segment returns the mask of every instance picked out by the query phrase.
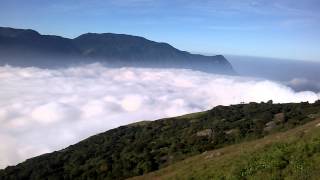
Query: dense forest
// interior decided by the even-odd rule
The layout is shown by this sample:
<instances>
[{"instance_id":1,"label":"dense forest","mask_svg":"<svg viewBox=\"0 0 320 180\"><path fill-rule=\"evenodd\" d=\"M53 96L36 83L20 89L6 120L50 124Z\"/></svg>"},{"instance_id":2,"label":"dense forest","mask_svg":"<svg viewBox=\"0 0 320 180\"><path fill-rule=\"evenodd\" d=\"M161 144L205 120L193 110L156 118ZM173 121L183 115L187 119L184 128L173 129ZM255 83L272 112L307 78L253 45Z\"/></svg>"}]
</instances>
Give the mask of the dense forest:
<instances>
[{"instance_id":1,"label":"dense forest","mask_svg":"<svg viewBox=\"0 0 320 180\"><path fill-rule=\"evenodd\" d=\"M252 141L277 132L283 132L316 119L320 116L320 100L312 104L305 102L299 103L273 104L271 100L266 103L254 103L225 106L219 106L207 111L173 118L169 118L153 121L145 121L120 127L91 137L76 144L59 151L39 156L28 160L16 166L8 167L4 170L0 170L0 179L123 179L140 175L163 168L189 157L208 151L228 146L234 144ZM251 173L251 170L244 169L239 173ZM247 161L255 161L250 159Z\"/></svg>"}]
</instances>

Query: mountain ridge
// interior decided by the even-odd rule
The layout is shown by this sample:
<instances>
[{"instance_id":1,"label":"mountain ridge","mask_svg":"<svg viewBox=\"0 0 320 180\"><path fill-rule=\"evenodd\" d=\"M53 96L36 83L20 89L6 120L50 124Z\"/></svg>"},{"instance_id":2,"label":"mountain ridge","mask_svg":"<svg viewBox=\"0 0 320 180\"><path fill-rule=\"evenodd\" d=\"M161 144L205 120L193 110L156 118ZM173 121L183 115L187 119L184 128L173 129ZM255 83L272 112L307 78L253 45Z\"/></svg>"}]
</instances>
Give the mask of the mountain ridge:
<instances>
[{"instance_id":1,"label":"mountain ridge","mask_svg":"<svg viewBox=\"0 0 320 180\"><path fill-rule=\"evenodd\" d=\"M72 39L54 35L43 35L34 30L28 29L17 29L5 27L0 27L0 65L9 64L9 65L51 67L67 65L73 65L77 63L91 63L97 61L105 63L112 66L154 67L167 68L184 68L216 73L235 74L235 71L229 61L223 55L210 56L206 56L198 54L192 54L188 52L179 50L167 43L163 42L158 42L147 39L143 37L124 34L106 33L86 33Z\"/></svg>"}]
</instances>

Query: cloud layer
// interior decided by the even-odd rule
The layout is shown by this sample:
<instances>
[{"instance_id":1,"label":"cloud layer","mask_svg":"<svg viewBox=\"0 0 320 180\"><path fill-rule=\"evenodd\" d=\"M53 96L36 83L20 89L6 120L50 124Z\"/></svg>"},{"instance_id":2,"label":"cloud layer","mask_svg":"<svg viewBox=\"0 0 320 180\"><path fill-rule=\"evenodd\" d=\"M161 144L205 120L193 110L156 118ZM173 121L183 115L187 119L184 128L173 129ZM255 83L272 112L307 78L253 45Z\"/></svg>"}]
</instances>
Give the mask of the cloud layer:
<instances>
[{"instance_id":1,"label":"cloud layer","mask_svg":"<svg viewBox=\"0 0 320 180\"><path fill-rule=\"evenodd\" d=\"M208 74L189 70L129 68L113 69L96 64L57 70L50 70L34 68L19 68L7 66L0 68L0 169L8 165L13 165L26 159L40 154L60 149L94 134L122 125L142 120L152 120L165 117L175 116L198 111L206 110L220 104L225 105L254 101L258 102L272 99L276 102L295 102L306 101L313 102L319 98L320 94L308 91L296 92L284 85L271 81L237 77Z\"/></svg>"}]
</instances>

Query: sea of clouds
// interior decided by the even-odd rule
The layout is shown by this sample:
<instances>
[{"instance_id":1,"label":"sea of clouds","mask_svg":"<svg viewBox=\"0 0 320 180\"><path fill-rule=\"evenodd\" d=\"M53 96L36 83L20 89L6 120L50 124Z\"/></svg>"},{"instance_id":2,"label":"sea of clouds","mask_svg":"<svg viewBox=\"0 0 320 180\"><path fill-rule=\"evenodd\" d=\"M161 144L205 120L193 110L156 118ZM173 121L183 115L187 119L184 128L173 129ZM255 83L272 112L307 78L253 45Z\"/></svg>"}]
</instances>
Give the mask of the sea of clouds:
<instances>
[{"instance_id":1,"label":"sea of clouds","mask_svg":"<svg viewBox=\"0 0 320 180\"><path fill-rule=\"evenodd\" d=\"M297 102L306 101L313 102L319 98L320 94L310 91L296 92L287 86L267 80L244 77L229 76L209 74L190 70L165 69L127 68L108 68L98 64L92 64L83 66L53 70L34 68L22 68L6 66L0 66L0 168L19 163L28 158L45 153L60 149L95 134L112 128L142 120L154 120L160 118L180 115L193 112L206 110L218 105L226 105L244 102L254 102L267 101L271 99L275 102Z\"/></svg>"}]
</instances>

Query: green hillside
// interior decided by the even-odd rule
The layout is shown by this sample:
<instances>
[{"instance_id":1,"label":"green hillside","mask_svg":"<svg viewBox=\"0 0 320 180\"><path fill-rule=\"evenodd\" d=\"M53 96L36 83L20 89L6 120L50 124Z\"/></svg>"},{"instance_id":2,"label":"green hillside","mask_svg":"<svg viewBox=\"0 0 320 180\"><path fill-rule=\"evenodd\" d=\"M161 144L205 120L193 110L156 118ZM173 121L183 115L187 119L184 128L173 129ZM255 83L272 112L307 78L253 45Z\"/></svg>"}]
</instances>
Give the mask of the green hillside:
<instances>
[{"instance_id":1,"label":"green hillside","mask_svg":"<svg viewBox=\"0 0 320 180\"><path fill-rule=\"evenodd\" d=\"M233 172L225 177L239 177L243 175L254 175L258 173L264 173L263 168L254 164L255 160L259 163L264 161L264 156L269 157L268 152L272 155L277 156L278 148L288 148L289 153L300 154L300 149L294 150L297 143L291 142L259 149L253 140L272 136L277 137L275 133L283 132L313 121L320 116L320 100L313 104L305 103L274 104L270 100L268 103L253 103L228 106L218 106L208 111L172 118L168 118L155 121L146 121L116 128L94 136L62 150L30 159L16 166L8 167L0 172L0 179L123 179L144 174L161 169L160 175L179 177L201 177L205 178L224 176L224 170ZM178 167L176 163L192 156L203 154L199 157L204 156L208 151L216 149L237 147L233 144L246 143L238 146L244 149L258 149L256 152L237 157L236 165L230 164L233 156L224 156L220 152L215 156L226 164L220 168L222 173L214 174L210 166L204 166L203 172L186 166ZM302 146L310 140L310 144L317 141L306 136L306 141L301 141ZM167 166L174 169L162 174ZM205 161L200 159L190 165L200 163ZM281 161L279 167L288 168L287 164L283 165ZM250 148L244 145L251 142ZM302 156L298 161L307 157ZM272 156L268 159L273 162ZM310 168L310 172L313 167L311 163Z\"/></svg>"},{"instance_id":2,"label":"green hillside","mask_svg":"<svg viewBox=\"0 0 320 180\"><path fill-rule=\"evenodd\" d=\"M228 180L237 179L268 180L275 179L318 180L320 176L320 118L305 125L283 132L273 134L261 139L230 146L216 150L205 152L201 154L187 159L155 172L143 176L131 178L135 180L160 179L223 179Z\"/></svg>"}]
</instances>

